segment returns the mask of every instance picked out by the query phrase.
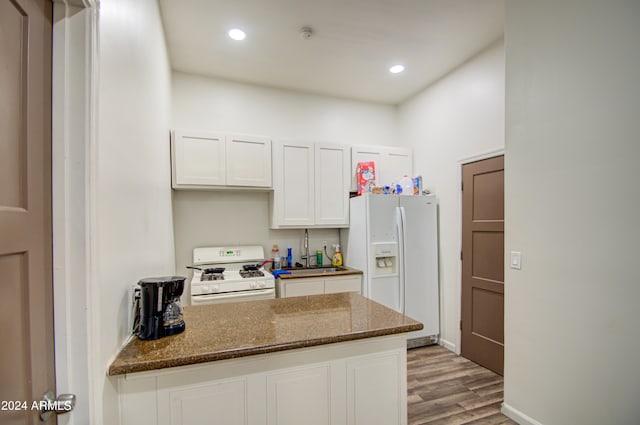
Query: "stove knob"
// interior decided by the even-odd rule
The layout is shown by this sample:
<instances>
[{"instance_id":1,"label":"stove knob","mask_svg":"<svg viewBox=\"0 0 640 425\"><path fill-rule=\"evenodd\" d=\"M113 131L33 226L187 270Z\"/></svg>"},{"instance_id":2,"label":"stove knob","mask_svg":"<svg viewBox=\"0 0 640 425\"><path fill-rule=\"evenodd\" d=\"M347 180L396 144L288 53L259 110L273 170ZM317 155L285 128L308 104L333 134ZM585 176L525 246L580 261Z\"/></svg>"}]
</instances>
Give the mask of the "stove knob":
<instances>
[{"instance_id":1,"label":"stove knob","mask_svg":"<svg viewBox=\"0 0 640 425\"><path fill-rule=\"evenodd\" d=\"M199 286L197 289L197 293L201 294L205 294L209 292L209 287L207 286Z\"/></svg>"},{"instance_id":2,"label":"stove knob","mask_svg":"<svg viewBox=\"0 0 640 425\"><path fill-rule=\"evenodd\" d=\"M260 281L258 284L258 285L260 288L264 288L266 285L264 281Z\"/></svg>"},{"instance_id":3,"label":"stove knob","mask_svg":"<svg viewBox=\"0 0 640 425\"><path fill-rule=\"evenodd\" d=\"M218 291L219 293L219 285L213 285L211 288L211 292L217 293Z\"/></svg>"},{"instance_id":4,"label":"stove knob","mask_svg":"<svg viewBox=\"0 0 640 425\"><path fill-rule=\"evenodd\" d=\"M250 282L250 288L255 289L257 286L256 282Z\"/></svg>"}]
</instances>

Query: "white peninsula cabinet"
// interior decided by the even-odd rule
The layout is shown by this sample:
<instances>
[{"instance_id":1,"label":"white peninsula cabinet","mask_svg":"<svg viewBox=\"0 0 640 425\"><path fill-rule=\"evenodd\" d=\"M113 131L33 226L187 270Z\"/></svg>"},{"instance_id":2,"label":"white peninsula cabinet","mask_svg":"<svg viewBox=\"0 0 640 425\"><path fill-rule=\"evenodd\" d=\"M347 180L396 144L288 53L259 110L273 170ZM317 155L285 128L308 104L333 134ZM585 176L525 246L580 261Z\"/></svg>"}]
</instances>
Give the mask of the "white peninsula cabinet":
<instances>
[{"instance_id":1,"label":"white peninsula cabinet","mask_svg":"<svg viewBox=\"0 0 640 425\"><path fill-rule=\"evenodd\" d=\"M394 180L397 184L399 178L405 175L413 178L413 159L412 150L408 148L381 146L370 146L353 146L351 153L351 190L356 190L356 167L359 162L375 161L376 183L379 186L390 185Z\"/></svg>"},{"instance_id":2,"label":"white peninsula cabinet","mask_svg":"<svg viewBox=\"0 0 640 425\"><path fill-rule=\"evenodd\" d=\"M272 228L347 227L349 218L349 184L350 148L345 145L317 143L287 142L274 142L273 157L273 165L274 175L272 205Z\"/></svg>"},{"instance_id":3,"label":"white peninsula cabinet","mask_svg":"<svg viewBox=\"0 0 640 425\"><path fill-rule=\"evenodd\" d=\"M251 425L407 425L406 376L406 337L394 335L370 339L220 361L205 364L172 368L164 370L129 374L118 378L121 425L198 425L202 424Z\"/></svg>"},{"instance_id":4,"label":"white peninsula cabinet","mask_svg":"<svg viewBox=\"0 0 640 425\"><path fill-rule=\"evenodd\" d=\"M407 425L407 334L423 328L421 323L356 293L348 292L319 295L184 307L185 332L157 340L145 341L131 337L108 368L109 382L117 388L119 413L114 424L127 425Z\"/></svg>"},{"instance_id":5,"label":"white peninsula cabinet","mask_svg":"<svg viewBox=\"0 0 640 425\"><path fill-rule=\"evenodd\" d=\"M268 189L272 187L272 163L271 140L266 137L176 129L171 133L172 186L175 189L211 189L231 187L236 188L245 187L249 188Z\"/></svg>"}]
</instances>

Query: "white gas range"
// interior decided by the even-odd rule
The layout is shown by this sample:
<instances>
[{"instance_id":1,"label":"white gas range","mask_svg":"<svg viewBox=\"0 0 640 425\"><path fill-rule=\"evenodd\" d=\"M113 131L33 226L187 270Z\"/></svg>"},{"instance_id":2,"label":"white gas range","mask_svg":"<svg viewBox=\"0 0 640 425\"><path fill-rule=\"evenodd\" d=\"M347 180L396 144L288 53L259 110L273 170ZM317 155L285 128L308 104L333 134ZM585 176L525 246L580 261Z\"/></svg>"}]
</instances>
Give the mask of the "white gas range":
<instances>
[{"instance_id":1,"label":"white gas range","mask_svg":"<svg viewBox=\"0 0 640 425\"><path fill-rule=\"evenodd\" d=\"M236 246L234 247L212 247L194 248L193 255L194 272L191 281L191 304L195 305L254 300L275 298L275 278L260 265L264 259L264 251L262 246Z\"/></svg>"}]
</instances>

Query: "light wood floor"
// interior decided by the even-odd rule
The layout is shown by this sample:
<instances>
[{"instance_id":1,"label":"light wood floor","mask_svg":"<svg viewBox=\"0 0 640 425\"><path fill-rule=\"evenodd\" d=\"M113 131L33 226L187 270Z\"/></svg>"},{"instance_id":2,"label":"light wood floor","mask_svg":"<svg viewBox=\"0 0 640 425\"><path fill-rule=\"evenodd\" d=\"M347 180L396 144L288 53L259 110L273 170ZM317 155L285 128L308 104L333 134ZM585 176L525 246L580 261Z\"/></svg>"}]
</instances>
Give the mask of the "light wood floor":
<instances>
[{"instance_id":1,"label":"light wood floor","mask_svg":"<svg viewBox=\"0 0 640 425\"><path fill-rule=\"evenodd\" d=\"M503 381L502 377L442 347L436 345L408 350L408 425L445 425L471 424L476 425L517 424L499 412L503 398Z\"/></svg>"}]
</instances>

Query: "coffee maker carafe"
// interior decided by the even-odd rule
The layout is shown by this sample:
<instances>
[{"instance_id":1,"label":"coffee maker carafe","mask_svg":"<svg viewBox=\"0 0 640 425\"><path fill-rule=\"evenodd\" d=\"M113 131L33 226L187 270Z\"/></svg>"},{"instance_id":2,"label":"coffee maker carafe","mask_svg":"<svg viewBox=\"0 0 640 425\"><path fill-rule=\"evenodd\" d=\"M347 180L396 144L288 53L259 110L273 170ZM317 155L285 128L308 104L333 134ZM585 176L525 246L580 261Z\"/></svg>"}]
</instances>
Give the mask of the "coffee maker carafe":
<instances>
[{"instance_id":1,"label":"coffee maker carafe","mask_svg":"<svg viewBox=\"0 0 640 425\"><path fill-rule=\"evenodd\" d=\"M169 277L148 278L140 280L138 283L141 288L140 301L140 320L138 336L143 340L152 340L171 335L177 334L185 330L185 324L182 314L182 308L179 301L184 289L185 277L173 276Z\"/></svg>"}]
</instances>

